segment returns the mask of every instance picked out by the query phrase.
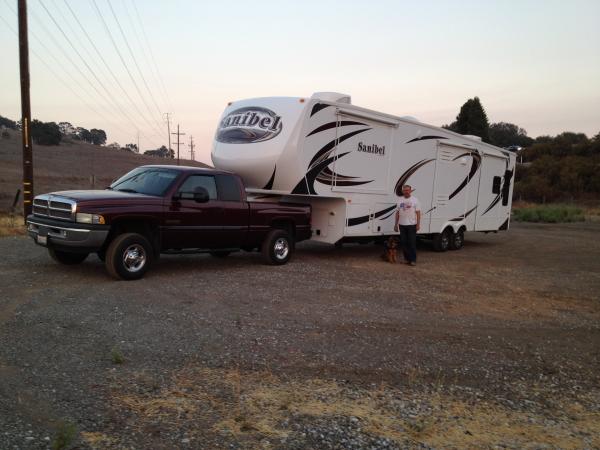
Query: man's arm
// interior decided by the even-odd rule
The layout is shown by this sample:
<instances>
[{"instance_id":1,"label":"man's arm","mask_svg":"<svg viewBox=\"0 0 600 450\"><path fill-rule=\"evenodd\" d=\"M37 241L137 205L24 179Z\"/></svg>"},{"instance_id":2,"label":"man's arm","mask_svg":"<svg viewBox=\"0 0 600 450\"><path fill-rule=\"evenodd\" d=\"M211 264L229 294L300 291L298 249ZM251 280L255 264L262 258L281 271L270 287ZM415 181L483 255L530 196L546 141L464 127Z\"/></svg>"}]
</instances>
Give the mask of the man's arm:
<instances>
[{"instance_id":1,"label":"man's arm","mask_svg":"<svg viewBox=\"0 0 600 450\"><path fill-rule=\"evenodd\" d=\"M421 216L421 212L422 211L418 210L416 212L416 217L417 221L416 226L416 230L419 231L420 227Z\"/></svg>"},{"instance_id":2,"label":"man's arm","mask_svg":"<svg viewBox=\"0 0 600 450\"><path fill-rule=\"evenodd\" d=\"M399 222L399 210L396 210L395 218L395 222L394 231L398 231L399 230L398 226Z\"/></svg>"}]
</instances>

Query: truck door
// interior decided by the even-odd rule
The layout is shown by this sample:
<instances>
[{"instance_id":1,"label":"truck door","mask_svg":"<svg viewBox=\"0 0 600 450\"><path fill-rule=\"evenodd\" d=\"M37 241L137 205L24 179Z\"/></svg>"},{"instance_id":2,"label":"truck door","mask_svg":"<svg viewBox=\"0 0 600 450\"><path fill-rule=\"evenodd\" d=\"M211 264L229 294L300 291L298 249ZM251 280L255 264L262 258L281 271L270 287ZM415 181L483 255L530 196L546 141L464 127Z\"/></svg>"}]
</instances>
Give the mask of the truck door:
<instances>
[{"instance_id":1,"label":"truck door","mask_svg":"<svg viewBox=\"0 0 600 450\"><path fill-rule=\"evenodd\" d=\"M247 201L243 198L241 181L232 175L224 174L216 174L216 178L219 202L221 203L223 213L222 218L222 247L231 248L240 248L245 242L249 224L249 206Z\"/></svg>"},{"instance_id":2,"label":"truck door","mask_svg":"<svg viewBox=\"0 0 600 450\"><path fill-rule=\"evenodd\" d=\"M180 186L176 194L176 198L172 200L170 205L167 205L165 216L165 229L164 238L166 247L178 249L191 248L218 248L223 246L224 242L222 225L223 219L223 210L222 205L218 198L215 177L211 175L201 175L195 174L187 177ZM205 203L197 203L193 198L194 190L198 187L204 187L209 192L209 201Z\"/></svg>"}]
</instances>

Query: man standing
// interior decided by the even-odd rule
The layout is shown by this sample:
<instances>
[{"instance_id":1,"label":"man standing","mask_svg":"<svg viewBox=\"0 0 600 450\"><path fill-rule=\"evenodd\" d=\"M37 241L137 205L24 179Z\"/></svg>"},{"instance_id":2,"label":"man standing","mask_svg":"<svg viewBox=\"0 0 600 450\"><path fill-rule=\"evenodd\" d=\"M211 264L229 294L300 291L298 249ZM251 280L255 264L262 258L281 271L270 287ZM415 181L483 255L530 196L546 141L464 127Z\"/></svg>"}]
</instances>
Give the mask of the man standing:
<instances>
[{"instance_id":1,"label":"man standing","mask_svg":"<svg viewBox=\"0 0 600 450\"><path fill-rule=\"evenodd\" d=\"M400 231L401 246L406 263L412 266L416 266L416 233L420 228L421 210L419 202L416 197L411 196L412 188L410 185L404 185L402 188L403 197L398 204L395 220L395 231Z\"/></svg>"}]
</instances>

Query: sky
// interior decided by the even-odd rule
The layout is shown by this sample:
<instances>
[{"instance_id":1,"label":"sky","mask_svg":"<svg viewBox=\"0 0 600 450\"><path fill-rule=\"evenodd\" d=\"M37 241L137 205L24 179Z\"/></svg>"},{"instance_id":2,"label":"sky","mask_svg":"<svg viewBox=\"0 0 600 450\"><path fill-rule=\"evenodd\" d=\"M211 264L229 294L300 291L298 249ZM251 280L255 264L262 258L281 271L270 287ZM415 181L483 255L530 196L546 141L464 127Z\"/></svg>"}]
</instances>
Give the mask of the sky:
<instances>
[{"instance_id":1,"label":"sky","mask_svg":"<svg viewBox=\"0 0 600 450\"><path fill-rule=\"evenodd\" d=\"M409 115L436 126L452 122L464 101L478 95L491 122L509 121L527 130L529 136L554 135L564 131L583 132L592 137L600 130L600 0L552 1L356 1L279 1L39 0L28 0L32 117L45 121L66 121L85 128L100 128L108 133L107 143L136 143L139 136L142 151L168 144L166 113L171 117L171 133L181 126L181 155L189 157L190 136L194 138L196 159L210 164L210 149L219 117L229 101L266 96L310 97L314 92L332 91L350 94L353 104L399 116ZM16 120L21 118L16 0L0 0L0 115Z\"/></svg>"}]
</instances>

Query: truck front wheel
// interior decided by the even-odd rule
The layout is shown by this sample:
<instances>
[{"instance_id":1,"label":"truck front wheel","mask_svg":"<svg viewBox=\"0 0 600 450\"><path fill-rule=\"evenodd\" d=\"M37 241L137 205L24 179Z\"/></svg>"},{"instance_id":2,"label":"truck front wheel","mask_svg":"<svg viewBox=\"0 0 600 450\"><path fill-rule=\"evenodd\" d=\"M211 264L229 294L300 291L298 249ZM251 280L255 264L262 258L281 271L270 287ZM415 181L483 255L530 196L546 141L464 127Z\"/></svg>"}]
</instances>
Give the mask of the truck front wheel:
<instances>
[{"instance_id":1,"label":"truck front wheel","mask_svg":"<svg viewBox=\"0 0 600 450\"><path fill-rule=\"evenodd\" d=\"M262 245L262 253L264 261L268 264L273 265L282 265L288 262L293 252L294 246L293 240L289 233L281 229L275 229L270 231Z\"/></svg>"},{"instance_id":2,"label":"truck front wheel","mask_svg":"<svg viewBox=\"0 0 600 450\"><path fill-rule=\"evenodd\" d=\"M117 236L110 244L107 249L105 263L107 270L111 276L118 279L133 280L142 278L152 261L153 250L149 241L142 235L135 233L126 233Z\"/></svg>"},{"instance_id":3,"label":"truck front wheel","mask_svg":"<svg viewBox=\"0 0 600 450\"><path fill-rule=\"evenodd\" d=\"M55 261L65 265L74 265L82 263L86 259L88 255L87 253L73 253L57 250L53 248L49 247L48 251L50 255Z\"/></svg>"}]
</instances>

